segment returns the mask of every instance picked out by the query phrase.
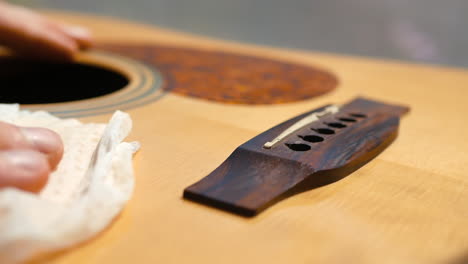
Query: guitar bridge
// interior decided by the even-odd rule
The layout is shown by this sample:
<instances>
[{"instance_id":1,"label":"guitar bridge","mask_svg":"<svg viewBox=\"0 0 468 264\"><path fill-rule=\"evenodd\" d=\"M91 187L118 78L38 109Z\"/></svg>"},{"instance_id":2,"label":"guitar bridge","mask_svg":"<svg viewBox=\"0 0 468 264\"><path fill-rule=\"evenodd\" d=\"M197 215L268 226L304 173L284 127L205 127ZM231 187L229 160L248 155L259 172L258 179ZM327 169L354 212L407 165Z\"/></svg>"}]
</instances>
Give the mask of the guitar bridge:
<instances>
[{"instance_id":1,"label":"guitar bridge","mask_svg":"<svg viewBox=\"0 0 468 264\"><path fill-rule=\"evenodd\" d=\"M238 147L224 162L209 175L184 190L184 198L245 216L254 216L269 206L286 197L340 180L370 161L386 148L397 137L400 116L409 111L408 107L392 105L362 98L358 98L341 107L328 105L303 114L275 126Z\"/></svg>"}]
</instances>

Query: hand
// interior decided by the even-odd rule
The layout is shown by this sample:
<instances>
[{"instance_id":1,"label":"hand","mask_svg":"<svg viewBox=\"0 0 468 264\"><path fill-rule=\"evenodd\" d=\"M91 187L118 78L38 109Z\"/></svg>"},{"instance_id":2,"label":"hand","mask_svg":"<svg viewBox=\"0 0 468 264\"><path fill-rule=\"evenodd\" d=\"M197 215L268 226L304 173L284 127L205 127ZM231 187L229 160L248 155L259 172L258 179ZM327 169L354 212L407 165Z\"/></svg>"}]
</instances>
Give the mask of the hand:
<instances>
[{"instance_id":1,"label":"hand","mask_svg":"<svg viewBox=\"0 0 468 264\"><path fill-rule=\"evenodd\" d=\"M90 33L84 28L56 23L38 14L26 9L0 1L0 44L8 48L18 55L42 59L58 61L70 61L78 50L90 47L92 43ZM51 130L40 128L23 128L2 122L0 122L0 188L7 187L16 187L27 191L38 192L46 183L49 175L57 166L63 154L63 144L59 136Z\"/></svg>"},{"instance_id":2,"label":"hand","mask_svg":"<svg viewBox=\"0 0 468 264\"><path fill-rule=\"evenodd\" d=\"M68 61L73 59L74 53L81 49L85 49L91 46L92 42L90 33L85 28L61 24L52 21L34 12L24 8L6 3L0 1L0 44L7 47L17 54L34 58L58 61Z\"/></svg>"},{"instance_id":3,"label":"hand","mask_svg":"<svg viewBox=\"0 0 468 264\"><path fill-rule=\"evenodd\" d=\"M33 192L39 191L46 183L49 175L57 166L63 154L63 145L59 135L48 129L19 127L4 122L0 122L0 189L3 187L14 187Z\"/></svg>"}]
</instances>

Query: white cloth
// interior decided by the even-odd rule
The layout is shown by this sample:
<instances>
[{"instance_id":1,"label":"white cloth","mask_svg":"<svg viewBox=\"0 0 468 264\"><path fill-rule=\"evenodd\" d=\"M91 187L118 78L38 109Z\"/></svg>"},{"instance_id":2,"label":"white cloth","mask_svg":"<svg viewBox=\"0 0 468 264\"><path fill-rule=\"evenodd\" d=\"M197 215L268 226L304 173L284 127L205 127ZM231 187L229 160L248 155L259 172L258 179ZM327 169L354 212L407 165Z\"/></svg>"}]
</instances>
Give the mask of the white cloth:
<instances>
[{"instance_id":1,"label":"white cloth","mask_svg":"<svg viewBox=\"0 0 468 264\"><path fill-rule=\"evenodd\" d=\"M39 254L72 246L93 237L102 230L117 216L131 196L134 184L132 156L140 148L137 142L128 143L123 141L131 130L132 122L128 114L118 111L112 117L109 124L83 124L74 119L60 119L42 111L34 112L20 110L18 105L0 105L0 120L23 126L46 127L60 134L64 143L64 156L56 171L52 173L45 188L38 194L30 193L12 188L0 189L0 263L17 263Z\"/></svg>"}]
</instances>

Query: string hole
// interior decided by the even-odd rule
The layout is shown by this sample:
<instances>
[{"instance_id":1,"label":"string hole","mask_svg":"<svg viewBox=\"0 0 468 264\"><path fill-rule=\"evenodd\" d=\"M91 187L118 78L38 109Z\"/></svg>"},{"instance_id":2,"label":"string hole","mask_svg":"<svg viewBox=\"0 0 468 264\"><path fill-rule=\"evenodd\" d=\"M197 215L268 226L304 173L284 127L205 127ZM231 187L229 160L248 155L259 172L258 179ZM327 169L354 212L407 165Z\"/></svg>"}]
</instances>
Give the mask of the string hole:
<instances>
[{"instance_id":1,"label":"string hole","mask_svg":"<svg viewBox=\"0 0 468 264\"><path fill-rule=\"evenodd\" d=\"M367 116L367 115L359 113L350 113L350 116L360 118L366 118Z\"/></svg>"},{"instance_id":2,"label":"string hole","mask_svg":"<svg viewBox=\"0 0 468 264\"><path fill-rule=\"evenodd\" d=\"M350 118L339 118L340 121L347 122L356 122L356 119Z\"/></svg>"},{"instance_id":3,"label":"string hole","mask_svg":"<svg viewBox=\"0 0 468 264\"><path fill-rule=\"evenodd\" d=\"M313 135L308 135L304 136L298 136L301 138L305 141L313 143L321 142L325 139L324 138L319 136Z\"/></svg>"},{"instance_id":4,"label":"string hole","mask_svg":"<svg viewBox=\"0 0 468 264\"><path fill-rule=\"evenodd\" d=\"M322 128L314 129L313 128L311 129L321 134L330 135L335 133L334 130L326 128Z\"/></svg>"},{"instance_id":5,"label":"string hole","mask_svg":"<svg viewBox=\"0 0 468 264\"><path fill-rule=\"evenodd\" d=\"M331 123L327 123L327 124L329 127L338 128L343 128L347 127L346 125L341 123L335 122Z\"/></svg>"},{"instance_id":6,"label":"string hole","mask_svg":"<svg viewBox=\"0 0 468 264\"><path fill-rule=\"evenodd\" d=\"M310 146L306 144L296 143L286 143L285 145L291 149L291 150L298 151L307 151L311 149L311 147Z\"/></svg>"}]
</instances>

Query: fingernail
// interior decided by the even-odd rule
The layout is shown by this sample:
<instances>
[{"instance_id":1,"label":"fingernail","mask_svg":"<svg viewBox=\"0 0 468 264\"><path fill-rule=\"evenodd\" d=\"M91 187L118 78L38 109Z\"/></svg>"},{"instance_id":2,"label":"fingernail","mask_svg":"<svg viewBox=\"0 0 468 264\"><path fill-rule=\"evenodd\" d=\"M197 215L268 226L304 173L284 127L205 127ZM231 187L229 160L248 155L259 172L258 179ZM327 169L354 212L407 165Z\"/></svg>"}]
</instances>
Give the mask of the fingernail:
<instances>
[{"instance_id":1,"label":"fingernail","mask_svg":"<svg viewBox=\"0 0 468 264\"><path fill-rule=\"evenodd\" d=\"M83 27L77 26L67 26L66 30L67 30L68 33L75 37L80 38L89 38L91 35L90 31L87 29Z\"/></svg>"},{"instance_id":2,"label":"fingernail","mask_svg":"<svg viewBox=\"0 0 468 264\"><path fill-rule=\"evenodd\" d=\"M29 150L11 150L9 151L5 151L1 152L1 158L7 163L11 166L11 168L20 170L24 172L35 172L43 169L44 165L43 160L44 162L44 158L40 153ZM11 172L15 174L21 174L17 172L15 172Z\"/></svg>"},{"instance_id":3,"label":"fingernail","mask_svg":"<svg viewBox=\"0 0 468 264\"><path fill-rule=\"evenodd\" d=\"M61 140L58 135L54 132L50 130L42 128L21 128L22 133L26 138L37 150L46 154L50 154L51 153L56 152L62 148Z\"/></svg>"},{"instance_id":4,"label":"fingernail","mask_svg":"<svg viewBox=\"0 0 468 264\"><path fill-rule=\"evenodd\" d=\"M50 172L50 168L45 155L39 152L31 150L10 150L6 151L0 151L0 187L15 187L27 191L36 192L42 189L47 182L48 176Z\"/></svg>"}]
</instances>

